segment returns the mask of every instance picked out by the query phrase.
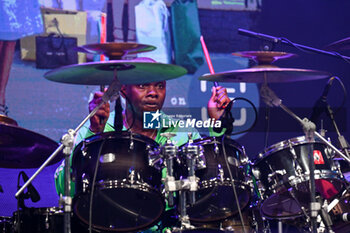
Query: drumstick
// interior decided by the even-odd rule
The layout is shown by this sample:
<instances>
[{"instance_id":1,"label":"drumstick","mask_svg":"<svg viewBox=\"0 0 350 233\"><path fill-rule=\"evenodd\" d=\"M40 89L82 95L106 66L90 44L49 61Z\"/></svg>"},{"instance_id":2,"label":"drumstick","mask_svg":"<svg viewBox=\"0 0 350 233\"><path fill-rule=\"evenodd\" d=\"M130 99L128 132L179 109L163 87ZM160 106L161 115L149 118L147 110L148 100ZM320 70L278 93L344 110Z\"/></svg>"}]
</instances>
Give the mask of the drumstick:
<instances>
[{"instance_id":1,"label":"drumstick","mask_svg":"<svg viewBox=\"0 0 350 233\"><path fill-rule=\"evenodd\" d=\"M209 53L204 40L203 36L201 34L200 39L204 54L205 57L209 68L210 74L215 74L215 73L210 57ZM218 85L218 83L216 82L214 82L214 86L217 87Z\"/></svg>"}]
</instances>

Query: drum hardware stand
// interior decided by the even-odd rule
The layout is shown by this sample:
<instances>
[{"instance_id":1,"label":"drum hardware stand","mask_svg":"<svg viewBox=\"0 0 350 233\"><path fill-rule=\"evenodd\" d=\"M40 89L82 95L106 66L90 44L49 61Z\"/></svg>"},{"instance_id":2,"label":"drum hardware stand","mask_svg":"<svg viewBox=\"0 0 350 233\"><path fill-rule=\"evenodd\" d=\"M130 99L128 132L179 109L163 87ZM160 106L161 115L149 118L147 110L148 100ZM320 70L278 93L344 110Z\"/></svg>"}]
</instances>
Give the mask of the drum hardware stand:
<instances>
[{"instance_id":1,"label":"drum hardware stand","mask_svg":"<svg viewBox=\"0 0 350 233\"><path fill-rule=\"evenodd\" d=\"M168 194L168 205L171 207L175 206L174 205L174 199L173 192L176 191L176 183L175 178L173 172L173 161L177 154L177 152L178 148L172 143L171 138L175 136L176 136L176 134L170 133L162 133L161 136L163 136L167 138L167 139L166 143L162 146L161 150L161 154L165 160L166 165L167 169L167 175L164 181L165 185L165 189Z\"/></svg>"},{"instance_id":2,"label":"drum hardware stand","mask_svg":"<svg viewBox=\"0 0 350 233\"><path fill-rule=\"evenodd\" d=\"M173 193L179 190L180 208L180 220L181 224L180 228L174 228L174 232L181 232L181 230L190 229L196 228L190 224L190 220L187 214L186 207L187 201L186 196L187 192L190 192L190 201L189 201L191 205L195 203L195 192L198 188L197 179L194 172L195 168L195 158L199 153L199 146L193 145L192 134L190 133L188 134L189 142L183 151L186 153L186 157L187 165L189 165L188 170L189 174L187 179L175 180L173 172L173 160L176 156L177 148L170 140L171 137L175 136L175 134L169 133L163 133L160 135L167 137L167 142L161 149L162 156L165 158L167 170L167 176L164 181L165 185L165 190L168 194L168 202L170 207L170 204L174 205Z\"/></svg>"},{"instance_id":3,"label":"drum hardware stand","mask_svg":"<svg viewBox=\"0 0 350 233\"><path fill-rule=\"evenodd\" d=\"M115 74L113 81L107 90L102 97L101 103L93 109L83 121L78 125L76 129L69 129L67 134L63 135L61 139L61 144L48 158L29 179L16 193L15 196L17 198L22 194L25 188L27 188L36 177L50 162L62 149L65 156L65 195L61 198L60 202L63 203L64 209L64 233L71 233L71 223L70 225L72 199L70 195L70 184L71 180L70 173L70 166L66 164L70 164L70 156L73 149L73 145L74 139L77 133L80 129L99 109L102 105L113 99L118 97L121 85Z\"/></svg>"},{"instance_id":4,"label":"drum hardware stand","mask_svg":"<svg viewBox=\"0 0 350 233\"><path fill-rule=\"evenodd\" d=\"M348 159L350 157L348 149L350 148L348 143L343 135L341 135L341 134L334 118L334 115L332 110L330 106L326 100L325 99L326 107L326 112L328 116L331 120L333 124L335 130L338 136L338 138L339 144L342 150L343 151L344 151ZM348 162L350 163L349 160Z\"/></svg>"},{"instance_id":5,"label":"drum hardware stand","mask_svg":"<svg viewBox=\"0 0 350 233\"><path fill-rule=\"evenodd\" d=\"M272 107L274 106L282 108L285 112L291 116L301 124L306 135L306 139L310 142L314 140L314 134L323 142L334 150L338 154L350 163L350 159L341 152L335 147L326 139L319 134L316 130L315 124L310 121L306 118L302 119L300 118L284 105L282 104L282 100L278 98L274 92L268 87L266 82L261 86L260 93L262 98L264 102L268 105ZM309 153L310 159L309 163L310 167L310 189L311 197L310 210L312 231L316 233L316 218L321 208L320 203L315 201L315 193L314 170L313 147L310 143L309 148Z\"/></svg>"},{"instance_id":6,"label":"drum hardware stand","mask_svg":"<svg viewBox=\"0 0 350 233\"><path fill-rule=\"evenodd\" d=\"M334 233L334 232L331 227L332 227L333 223L329 214L328 213L328 201L326 200L324 200L323 204L320 211L322 213L320 214L323 222L324 223L328 233Z\"/></svg>"}]
</instances>

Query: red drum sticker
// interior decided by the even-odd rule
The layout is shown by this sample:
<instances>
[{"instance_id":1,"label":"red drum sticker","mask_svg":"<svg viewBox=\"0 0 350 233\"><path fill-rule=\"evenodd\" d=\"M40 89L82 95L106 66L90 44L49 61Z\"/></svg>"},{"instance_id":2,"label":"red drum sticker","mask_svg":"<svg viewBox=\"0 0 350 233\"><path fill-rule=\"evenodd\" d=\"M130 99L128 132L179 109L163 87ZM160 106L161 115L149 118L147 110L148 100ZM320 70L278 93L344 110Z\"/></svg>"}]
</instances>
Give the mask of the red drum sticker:
<instances>
[{"instance_id":1,"label":"red drum sticker","mask_svg":"<svg viewBox=\"0 0 350 233\"><path fill-rule=\"evenodd\" d=\"M314 164L325 164L321 151L317 150L314 150L313 152L314 160Z\"/></svg>"}]
</instances>

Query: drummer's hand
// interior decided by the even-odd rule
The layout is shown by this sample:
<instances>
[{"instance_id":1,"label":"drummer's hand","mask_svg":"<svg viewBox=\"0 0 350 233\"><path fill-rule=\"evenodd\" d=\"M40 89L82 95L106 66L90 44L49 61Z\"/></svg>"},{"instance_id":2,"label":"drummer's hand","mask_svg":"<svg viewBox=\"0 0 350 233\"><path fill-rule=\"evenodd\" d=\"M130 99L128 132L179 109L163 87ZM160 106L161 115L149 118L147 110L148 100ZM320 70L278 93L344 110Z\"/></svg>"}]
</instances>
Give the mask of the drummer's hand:
<instances>
[{"instance_id":1,"label":"drummer's hand","mask_svg":"<svg viewBox=\"0 0 350 233\"><path fill-rule=\"evenodd\" d=\"M213 87L212 90L212 94L211 98L210 98L207 106L208 108L208 114L210 118L213 118L217 120L221 117L224 112L224 110L229 103L230 101L229 97L227 95L227 89L221 86L217 86L219 87Z\"/></svg>"},{"instance_id":2,"label":"drummer's hand","mask_svg":"<svg viewBox=\"0 0 350 233\"><path fill-rule=\"evenodd\" d=\"M110 105L107 101L107 103L103 104L99 110L90 118L90 131L94 132L95 133L99 133L103 132L104 129L110 113ZM89 112L93 111L94 108L102 102L102 100L103 92L96 92L94 95L93 99L89 102Z\"/></svg>"}]
</instances>

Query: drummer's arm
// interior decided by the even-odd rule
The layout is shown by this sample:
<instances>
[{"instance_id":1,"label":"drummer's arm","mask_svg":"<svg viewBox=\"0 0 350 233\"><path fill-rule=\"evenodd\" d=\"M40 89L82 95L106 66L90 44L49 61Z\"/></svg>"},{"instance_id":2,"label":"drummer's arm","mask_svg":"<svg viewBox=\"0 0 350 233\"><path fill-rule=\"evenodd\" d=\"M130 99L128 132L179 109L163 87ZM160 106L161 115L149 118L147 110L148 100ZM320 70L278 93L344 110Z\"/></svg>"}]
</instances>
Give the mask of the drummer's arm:
<instances>
[{"instance_id":1,"label":"drummer's arm","mask_svg":"<svg viewBox=\"0 0 350 233\"><path fill-rule=\"evenodd\" d=\"M225 133L227 129L224 126L221 121L221 117L222 117L224 113L226 108L230 102L230 100L227 94L227 89L221 86L217 86L212 88L212 95L208 102L208 114L210 119L215 119L215 123L213 128L211 127L209 128L209 132L210 136L214 136L216 137L221 136Z\"/></svg>"}]
</instances>

